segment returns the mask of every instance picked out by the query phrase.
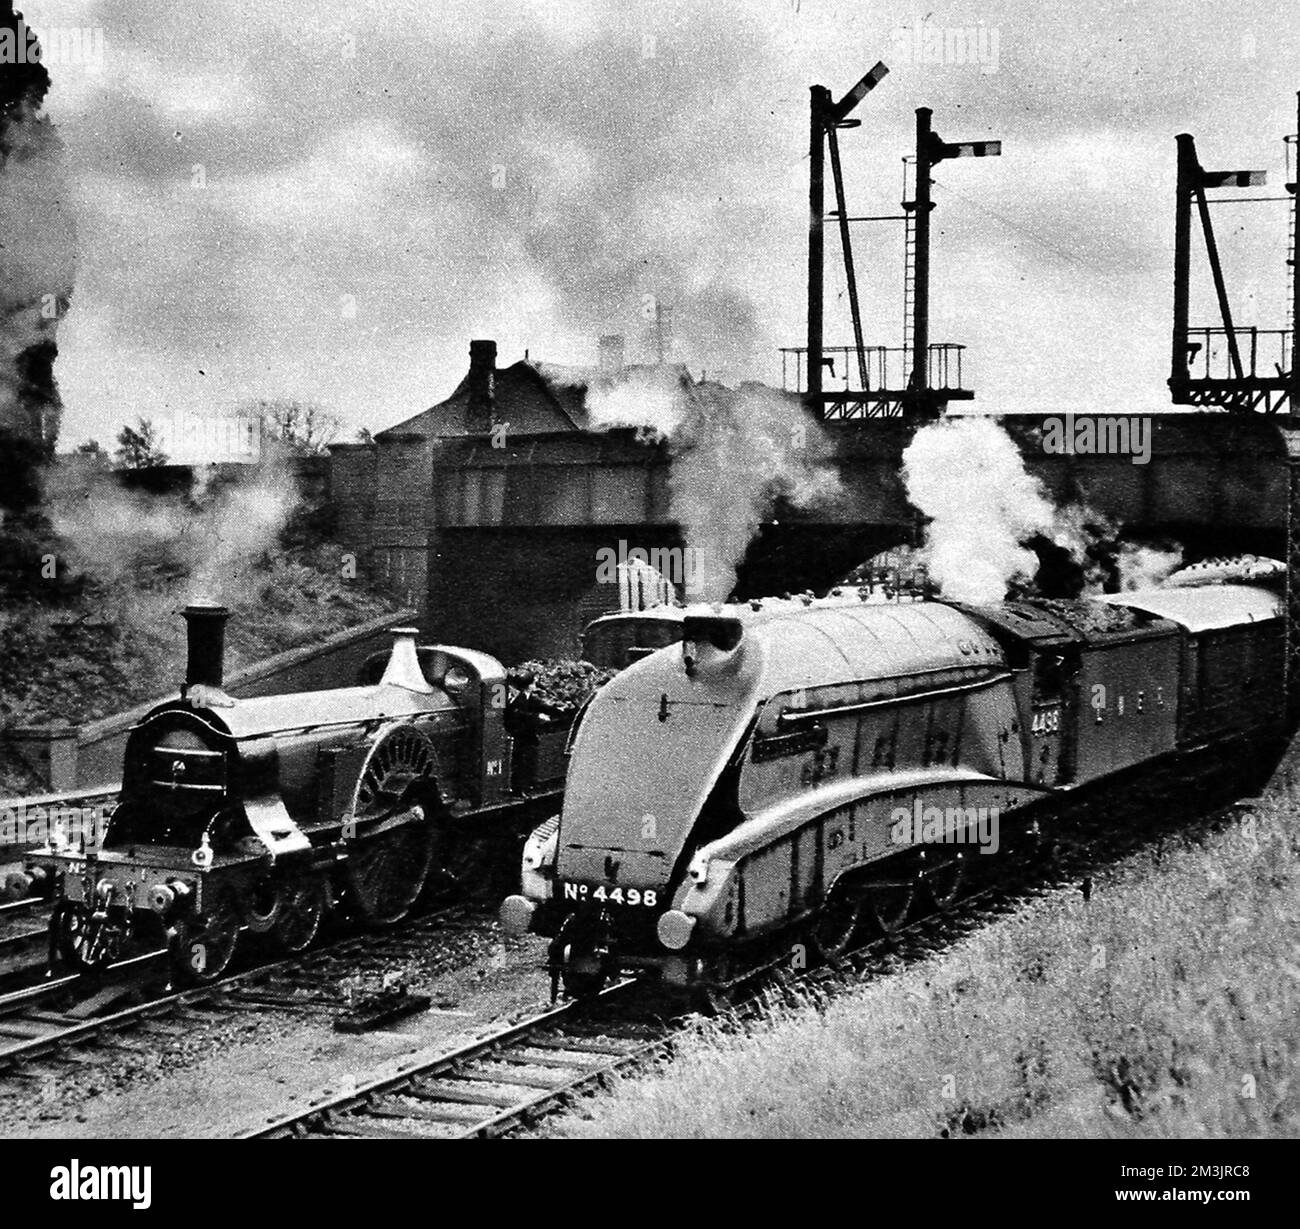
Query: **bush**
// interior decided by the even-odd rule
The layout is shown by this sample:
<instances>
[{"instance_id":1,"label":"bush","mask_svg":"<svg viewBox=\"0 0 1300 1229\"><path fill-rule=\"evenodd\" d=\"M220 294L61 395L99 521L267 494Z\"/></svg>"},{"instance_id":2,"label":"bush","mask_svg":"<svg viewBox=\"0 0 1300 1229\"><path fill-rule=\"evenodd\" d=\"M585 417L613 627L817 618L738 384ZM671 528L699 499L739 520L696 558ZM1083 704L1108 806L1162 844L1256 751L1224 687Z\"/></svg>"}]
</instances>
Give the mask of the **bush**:
<instances>
[{"instance_id":1,"label":"bush","mask_svg":"<svg viewBox=\"0 0 1300 1229\"><path fill-rule=\"evenodd\" d=\"M176 690L184 674L185 632L180 612L188 599L185 587L169 574L169 564L161 562L128 585L92 582L81 596L55 606L31 601L10 605L0 616L0 729L12 724L85 723ZM227 635L226 672L391 612L396 607L385 598L342 576L338 566L341 547L318 546L314 549L265 559L221 594L232 610Z\"/></svg>"}]
</instances>

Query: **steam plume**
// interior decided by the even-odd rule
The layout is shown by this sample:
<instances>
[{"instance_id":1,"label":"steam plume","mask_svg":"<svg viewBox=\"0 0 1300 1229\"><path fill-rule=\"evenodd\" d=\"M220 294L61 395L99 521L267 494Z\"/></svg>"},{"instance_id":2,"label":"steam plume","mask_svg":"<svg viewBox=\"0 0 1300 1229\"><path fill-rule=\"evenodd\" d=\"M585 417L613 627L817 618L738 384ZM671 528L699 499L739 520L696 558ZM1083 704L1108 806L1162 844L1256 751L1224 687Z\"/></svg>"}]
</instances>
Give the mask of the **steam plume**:
<instances>
[{"instance_id":1,"label":"steam plume","mask_svg":"<svg viewBox=\"0 0 1300 1229\"><path fill-rule=\"evenodd\" d=\"M753 538L781 498L798 509L826 504L841 494L840 479L832 463L830 444L793 398L753 384L734 391L719 384L695 383L678 367L631 368L616 380L592 381L585 400L592 424L597 427L634 427L646 438L666 441L670 455L670 509L698 563L688 600L724 601L735 587L737 571Z\"/></svg>"},{"instance_id":2,"label":"steam plume","mask_svg":"<svg viewBox=\"0 0 1300 1229\"><path fill-rule=\"evenodd\" d=\"M929 518L921 556L943 598L979 604L1001 602L1013 588L1043 587L1054 597L1063 582L1071 593L1100 591L1107 587L1131 590L1158 585L1182 560L1181 550L1117 541L1117 527L1095 511L1077 503L1056 507L1039 481L1027 472L1016 444L999 423L983 416L947 419L920 429L903 455L903 474L910 502Z\"/></svg>"},{"instance_id":3,"label":"steam plume","mask_svg":"<svg viewBox=\"0 0 1300 1229\"><path fill-rule=\"evenodd\" d=\"M1161 585L1183 562L1185 553L1179 548L1166 549L1129 543L1120 545L1117 563L1121 590L1140 590Z\"/></svg>"},{"instance_id":4,"label":"steam plume","mask_svg":"<svg viewBox=\"0 0 1300 1229\"><path fill-rule=\"evenodd\" d=\"M952 418L920 428L903 454L903 475L910 502L930 520L922 553L930 575L944 598L975 603L1001 602L1013 581L1030 581L1037 570L1037 556L1025 544L1036 535L1052 538L1056 523L1055 511L1038 482L1026 472L1017 448L1005 430L990 418Z\"/></svg>"},{"instance_id":5,"label":"steam plume","mask_svg":"<svg viewBox=\"0 0 1300 1229\"><path fill-rule=\"evenodd\" d=\"M154 596L167 608L193 601L213 601L238 606L251 583L251 575L263 555L277 546L277 539L297 501L293 474L279 454L271 454L237 481L218 485L200 481L191 500L124 490L101 475L79 476L75 461L61 462L50 488L49 511L53 527L63 541L74 570L93 577L110 601L118 601L122 621L133 626L145 617L141 606ZM149 611L150 619L168 611Z\"/></svg>"}]
</instances>

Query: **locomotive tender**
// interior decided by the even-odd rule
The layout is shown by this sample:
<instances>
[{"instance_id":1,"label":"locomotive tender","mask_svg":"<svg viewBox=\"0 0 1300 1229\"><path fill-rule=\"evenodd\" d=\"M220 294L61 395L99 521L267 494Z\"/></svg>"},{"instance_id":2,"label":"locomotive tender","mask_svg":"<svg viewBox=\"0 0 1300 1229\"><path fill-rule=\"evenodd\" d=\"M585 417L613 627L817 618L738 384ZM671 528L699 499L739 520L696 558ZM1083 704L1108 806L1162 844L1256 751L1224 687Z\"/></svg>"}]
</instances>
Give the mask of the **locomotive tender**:
<instances>
[{"instance_id":1,"label":"locomotive tender","mask_svg":"<svg viewBox=\"0 0 1300 1229\"><path fill-rule=\"evenodd\" d=\"M98 849L72 848L61 833L27 862L52 893L51 950L76 969L89 970L119 959L142 933L165 938L182 973L199 982L213 981L228 967L244 934L261 934L279 952L296 953L310 945L335 900L364 923L384 927L405 917L434 873L472 867L483 843L520 837L556 804L563 777L564 724L542 734L537 779L523 796L511 792L511 740L504 727L508 675L499 660L477 651L440 645L417 647L415 629L399 628L379 681L365 685L236 700L222 690L225 607L187 607L188 661L182 697L154 707L129 734L120 800ZM362 679L377 675L368 662Z\"/></svg>"},{"instance_id":2,"label":"locomotive tender","mask_svg":"<svg viewBox=\"0 0 1300 1229\"><path fill-rule=\"evenodd\" d=\"M1137 591L1078 601L1021 600L980 608L935 601L800 600L664 613L680 630L676 643L644 654L595 696L574 736L562 812L539 827L525 844L521 891L501 906L505 928L549 935L551 972L573 996L591 992L622 971L654 972L675 987L718 987L792 935L806 935L824 957L843 953L867 926L886 933L901 926L917 894L940 907L953 900L973 846L989 847L990 819L1033 816L1029 808L1058 794L1171 757L1238 748L1263 763L1284 734L1284 626L1279 598L1264 586L1227 583Z\"/></svg>"}]
</instances>

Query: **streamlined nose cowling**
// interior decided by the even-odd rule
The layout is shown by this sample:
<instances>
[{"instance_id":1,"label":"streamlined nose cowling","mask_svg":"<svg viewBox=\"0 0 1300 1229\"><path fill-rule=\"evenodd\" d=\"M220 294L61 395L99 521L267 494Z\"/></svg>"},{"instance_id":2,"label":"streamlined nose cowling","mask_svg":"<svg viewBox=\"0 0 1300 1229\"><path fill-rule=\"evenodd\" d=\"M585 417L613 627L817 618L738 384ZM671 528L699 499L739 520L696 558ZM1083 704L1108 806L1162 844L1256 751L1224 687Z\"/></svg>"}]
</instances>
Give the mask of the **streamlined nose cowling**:
<instances>
[{"instance_id":1,"label":"streamlined nose cowling","mask_svg":"<svg viewBox=\"0 0 1300 1229\"><path fill-rule=\"evenodd\" d=\"M751 717L758 664L733 620L716 619L707 626L688 629L687 640L624 671L598 694L578 735L567 785L556 862L557 893L566 900L590 900L601 887L606 900L621 887L624 906L660 909L712 789L744 735ZM640 906L626 898L639 892Z\"/></svg>"},{"instance_id":2,"label":"streamlined nose cowling","mask_svg":"<svg viewBox=\"0 0 1300 1229\"><path fill-rule=\"evenodd\" d=\"M712 806L717 784L745 739L752 721L761 663L760 645L743 636L740 622L726 616L685 620L683 642L653 654L623 672L597 692L575 739L560 822L536 831L524 854L524 895L510 898L502 908L503 921L512 930L532 929L598 951L612 941L619 961L661 965L672 957L655 939L656 926L682 880ZM564 962L569 969L582 962L583 953L570 950Z\"/></svg>"}]
</instances>

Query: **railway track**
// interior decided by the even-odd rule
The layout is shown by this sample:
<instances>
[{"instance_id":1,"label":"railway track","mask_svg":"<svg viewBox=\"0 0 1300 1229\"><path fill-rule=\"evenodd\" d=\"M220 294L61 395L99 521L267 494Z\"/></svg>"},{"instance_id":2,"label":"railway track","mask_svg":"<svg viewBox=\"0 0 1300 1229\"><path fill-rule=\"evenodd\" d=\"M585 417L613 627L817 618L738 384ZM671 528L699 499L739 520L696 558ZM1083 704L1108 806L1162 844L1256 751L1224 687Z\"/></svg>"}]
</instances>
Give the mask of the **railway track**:
<instances>
[{"instance_id":1,"label":"railway track","mask_svg":"<svg viewBox=\"0 0 1300 1229\"><path fill-rule=\"evenodd\" d=\"M350 1088L247 1134L243 1138L288 1138L344 1136L375 1138L463 1138L507 1133L520 1123L549 1113L560 1103L607 1080L616 1071L661 1051L672 1029L625 1017L609 1009L627 1003L643 986L631 978L607 987L596 999L569 1001L532 1015L449 1052L413 1060L405 1070Z\"/></svg>"},{"instance_id":2,"label":"railway track","mask_svg":"<svg viewBox=\"0 0 1300 1229\"><path fill-rule=\"evenodd\" d=\"M41 906L48 903L41 897L31 896L19 900L0 903L0 925L14 918L19 918L37 909Z\"/></svg>"},{"instance_id":3,"label":"railway track","mask_svg":"<svg viewBox=\"0 0 1300 1229\"><path fill-rule=\"evenodd\" d=\"M37 897L0 904L0 985L42 966L48 951L47 919L50 903Z\"/></svg>"},{"instance_id":4,"label":"railway track","mask_svg":"<svg viewBox=\"0 0 1300 1229\"><path fill-rule=\"evenodd\" d=\"M707 1015L656 1015L664 1000L643 983L629 978L606 989L596 999L568 1001L495 1031L457 1049L411 1062L404 1070L343 1090L247 1133L240 1138L492 1138L528 1128L582 1096L608 1085L614 1077L669 1055L676 1043L707 1020L716 1025L721 1017L736 1023L760 1010L773 984L758 984L729 1011ZM920 932L938 926L970 929L983 922L931 915L914 922L897 935L868 944L842 959L837 967L826 966L779 986L782 991L807 982L810 986L865 975L873 961L884 971L904 941L921 952Z\"/></svg>"},{"instance_id":5,"label":"railway track","mask_svg":"<svg viewBox=\"0 0 1300 1229\"><path fill-rule=\"evenodd\" d=\"M730 1009L709 1016L664 1016L661 997L652 995L643 983L628 979L607 989L597 999L570 1001L518 1021L449 1052L413 1059L402 1071L355 1084L247 1132L240 1138L490 1138L525 1130L622 1074L668 1055L680 1040L705 1022L738 1024L762 1011L774 995L827 996L926 959L971 932L1041 896L1072 886L1091 891L1091 875L1122 857L1190 828L1176 808L1163 810L1153 823L1135 823L1127 807L1117 821L1101 822L1101 832L1066 833L1047 868L1036 853L1017 858L1000 877L977 876L953 908L926 913L890 936L873 939L833 962L800 972L769 967L761 968ZM1203 815L1192 829L1224 822L1235 808L1229 805Z\"/></svg>"},{"instance_id":6,"label":"railway track","mask_svg":"<svg viewBox=\"0 0 1300 1229\"><path fill-rule=\"evenodd\" d=\"M410 924L379 935L353 934L309 953L240 971L209 986L157 991L153 989L167 976L168 954L160 949L114 965L99 978L71 975L51 979L0 997L0 1092L7 1085L43 1085L68 1067L110 1063L120 1053L149 1053L157 1048L157 1042L178 1039L196 1023L251 1012L277 1012L338 1015L349 1007L344 983L379 959L397 958L449 931L472 927L473 906L456 905L414 918ZM121 1008L116 1005L137 994L144 1000Z\"/></svg>"},{"instance_id":7,"label":"railway track","mask_svg":"<svg viewBox=\"0 0 1300 1229\"><path fill-rule=\"evenodd\" d=\"M571 1000L514 1023L449 1052L411 1061L404 1070L351 1087L244 1134L240 1138L493 1138L529 1128L584 1095L605 1087L616 1077L666 1056L683 1037L707 1023L738 1022L761 1011L769 993L863 979L870 971L891 972L905 944L915 959L934 950L934 933L927 944L924 932L965 932L988 920L933 914L916 920L894 936L878 939L843 957L836 966L824 966L786 981L753 983L749 992L728 1011L675 1016L662 1014L663 997L642 982L630 978L610 986L594 999ZM994 892L986 889L964 899L967 906Z\"/></svg>"},{"instance_id":8,"label":"railway track","mask_svg":"<svg viewBox=\"0 0 1300 1229\"><path fill-rule=\"evenodd\" d=\"M10 819L12 831L4 842L0 842L0 866L18 867L26 854L47 842L54 825L85 823L86 817L108 813L116 803L120 792L119 783L52 794L0 798L0 816ZM36 896L19 900L0 902L0 985L10 984L18 977L42 965L46 959L48 944L45 926L50 903ZM34 831L39 832L39 836L26 837ZM35 918L44 911L46 916Z\"/></svg>"}]
</instances>

